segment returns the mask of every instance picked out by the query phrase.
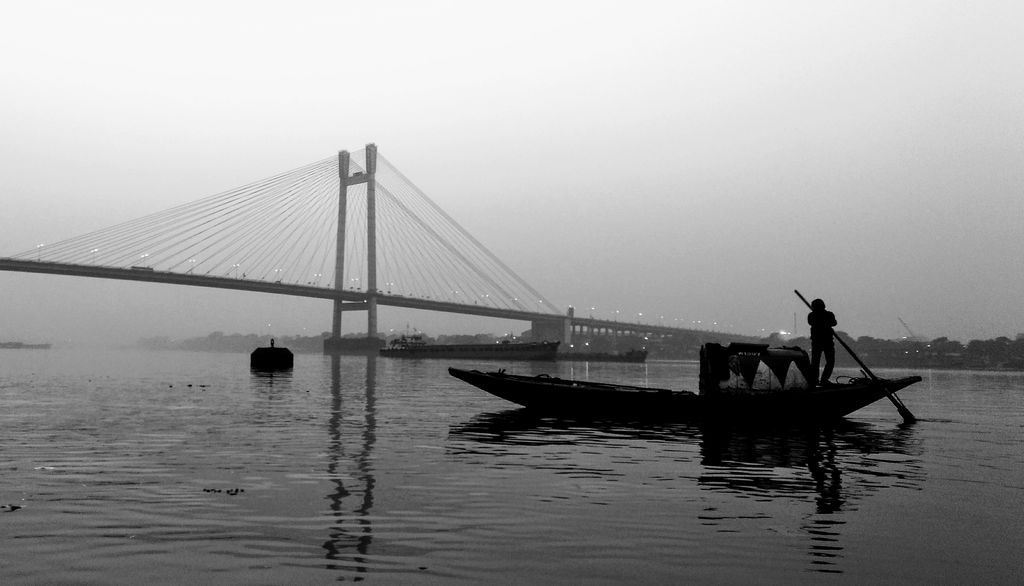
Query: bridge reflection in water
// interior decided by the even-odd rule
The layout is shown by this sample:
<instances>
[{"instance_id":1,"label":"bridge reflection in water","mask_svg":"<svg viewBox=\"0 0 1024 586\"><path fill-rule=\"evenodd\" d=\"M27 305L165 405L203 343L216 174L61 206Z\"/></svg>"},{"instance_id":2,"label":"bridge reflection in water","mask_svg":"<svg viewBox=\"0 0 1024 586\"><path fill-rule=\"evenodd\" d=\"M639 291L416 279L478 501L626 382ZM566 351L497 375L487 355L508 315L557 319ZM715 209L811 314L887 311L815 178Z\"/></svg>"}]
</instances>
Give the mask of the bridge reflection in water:
<instances>
[{"instance_id":1,"label":"bridge reflection in water","mask_svg":"<svg viewBox=\"0 0 1024 586\"><path fill-rule=\"evenodd\" d=\"M918 488L926 476L919 459L920 442L911 426L884 430L862 423L843 420L827 426L744 426L733 424L687 424L592 420L556 419L536 416L521 408L495 413L483 414L450 430L453 440L528 447L581 445L590 450L603 443L609 447L641 442L661 454L675 454L680 479L687 483L688 470L695 467L696 489L716 493L715 504L703 508L696 520L711 531L736 532L737 523L766 521L783 506L788 511L796 510L801 520L796 532L808 540L809 572L841 573L837 565L843 550L841 531L849 513L868 497L892 487ZM526 450L516 453L528 465L532 453L538 466L550 466L542 452ZM813 501L813 508L800 512L800 501Z\"/></svg>"},{"instance_id":2,"label":"bridge reflection in water","mask_svg":"<svg viewBox=\"0 0 1024 586\"><path fill-rule=\"evenodd\" d=\"M330 399L327 421L326 466L324 477L331 490L323 497L327 501L328 535L322 546L327 563L324 567L358 579L371 570L370 547L373 541L373 525L371 519L376 481L372 462L377 430L376 411L376 394L377 356L367 355L364 361L335 355L324 358L329 370ZM282 396L292 395L297 391L292 370L268 371L252 370L251 375L265 393Z\"/></svg>"},{"instance_id":3,"label":"bridge reflection in water","mask_svg":"<svg viewBox=\"0 0 1024 586\"><path fill-rule=\"evenodd\" d=\"M373 540L373 529L370 514L374 501L375 478L373 473L372 454L376 438L376 407L375 403L377 356L366 356L365 381L365 392L362 405L346 405L343 396L341 366L341 358L335 355L330 357L331 411L328 424L329 444L328 476L335 490L326 496L334 519L328 540L323 544L330 569L353 571L360 574L367 572L369 548ZM354 453L346 453L347 441L345 426L352 423L360 430L358 443L347 445L354 448ZM350 477L344 465L355 463L356 473ZM356 497L355 509L351 510L352 504L345 501L351 497ZM360 410L361 421L357 421ZM348 400L356 396L350 394Z\"/></svg>"}]
</instances>

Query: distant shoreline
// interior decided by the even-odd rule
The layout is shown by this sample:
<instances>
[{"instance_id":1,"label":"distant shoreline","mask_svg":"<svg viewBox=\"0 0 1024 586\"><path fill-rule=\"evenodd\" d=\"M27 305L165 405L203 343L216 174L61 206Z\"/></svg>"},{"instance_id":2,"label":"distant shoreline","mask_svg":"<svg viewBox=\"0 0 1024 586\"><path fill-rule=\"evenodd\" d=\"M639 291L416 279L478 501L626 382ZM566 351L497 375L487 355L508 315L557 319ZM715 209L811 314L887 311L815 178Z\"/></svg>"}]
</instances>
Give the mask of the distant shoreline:
<instances>
[{"instance_id":1,"label":"distant shoreline","mask_svg":"<svg viewBox=\"0 0 1024 586\"><path fill-rule=\"evenodd\" d=\"M854 339L841 332L842 336L864 362L872 368L895 368L917 370L954 370L1008 372L1024 372L1024 339L1013 340L1003 337L990 340L972 340L967 345L941 337L931 341L887 340L864 337ZM137 346L145 349L214 352L250 352L257 347L269 345L270 336L251 334L228 334L214 332L206 336L174 341L166 336L140 339ZM665 339L647 341L648 361L699 361L700 340ZM296 353L319 354L323 352L323 341L328 335L323 333L316 336L275 336L277 346L287 347ZM490 343L502 338L489 334L439 336L428 340L439 343ZM809 352L810 342L807 338L783 339L773 336L760 341L767 345L798 347ZM857 363L837 347L837 367L857 368ZM361 336L348 336L356 340Z\"/></svg>"}]
</instances>

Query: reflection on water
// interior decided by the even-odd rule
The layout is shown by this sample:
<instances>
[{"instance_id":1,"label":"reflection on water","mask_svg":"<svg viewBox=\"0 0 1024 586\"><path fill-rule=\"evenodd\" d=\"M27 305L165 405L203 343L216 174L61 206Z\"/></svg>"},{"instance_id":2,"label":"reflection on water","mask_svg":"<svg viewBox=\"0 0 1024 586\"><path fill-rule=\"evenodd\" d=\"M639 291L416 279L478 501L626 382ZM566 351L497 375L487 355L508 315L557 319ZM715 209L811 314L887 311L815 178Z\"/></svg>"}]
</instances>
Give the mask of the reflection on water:
<instances>
[{"instance_id":1,"label":"reflection on water","mask_svg":"<svg viewBox=\"0 0 1024 586\"><path fill-rule=\"evenodd\" d=\"M268 370L250 369L250 377L254 388L264 392L269 398L276 394L286 394L291 392L293 388L293 372L291 369L285 370Z\"/></svg>"},{"instance_id":2,"label":"reflection on water","mask_svg":"<svg viewBox=\"0 0 1024 586\"><path fill-rule=\"evenodd\" d=\"M329 461L328 470L334 489L327 497L336 522L323 546L331 569L353 570L361 574L366 573L368 561L366 557L373 539L372 521L369 516L373 503L373 491L375 483L372 465L372 453L374 445L376 428L375 399L377 356L366 357L365 384L365 399L362 408L363 417L361 439L354 454L346 454L342 428L346 422L341 379L340 356L330 356L331 414L329 420ZM343 466L352 462L358 471L354 479L360 486L350 489L345 486ZM362 494L354 511L346 511L344 499L352 495L352 489Z\"/></svg>"},{"instance_id":3,"label":"reflection on water","mask_svg":"<svg viewBox=\"0 0 1024 586\"><path fill-rule=\"evenodd\" d=\"M639 441L651 446L660 444L659 454L675 457L681 466L692 462L693 450L665 449L665 445L697 448L700 461L695 483L700 489L759 503L770 503L783 499L807 500L814 504L805 513L797 529L806 536L811 571L838 572L834 564L843 550L840 531L845 522L837 513L854 510L859 502L880 491L894 487L917 489L926 478L919 456L922 448L912 426L881 430L866 424L843 420L826 426L797 426L745 425L722 423L658 423L600 419L569 419L537 416L522 408L480 415L451 429L451 437L472 442L513 446L572 446L626 444ZM766 519L765 507L725 506L707 506L697 517L702 525L728 532L745 519ZM591 469L592 474L616 474L620 471Z\"/></svg>"},{"instance_id":4,"label":"reflection on water","mask_svg":"<svg viewBox=\"0 0 1024 586\"><path fill-rule=\"evenodd\" d=\"M920 443L915 439L912 426L882 431L861 423L842 421L830 426L759 429L703 427L701 451L705 473L697 480L700 488L734 493L757 499L802 498L807 495L814 496L814 515L807 515L799 527L808 537L808 549L813 571L839 572L835 565L843 550L840 533L845 521L833 514L855 509L859 501L881 490L892 487L917 488L924 482L924 472L919 459ZM719 513L701 519L717 524L727 517Z\"/></svg>"},{"instance_id":5,"label":"reflection on water","mask_svg":"<svg viewBox=\"0 0 1024 586\"><path fill-rule=\"evenodd\" d=\"M1024 524L1019 499L1024 481L1020 434L1024 426L1024 375L940 374L905 399L922 421L902 428L888 403L867 408L851 421L820 428L762 428L543 418L530 415L450 378L443 362L298 355L292 372L251 373L247 355L54 352L0 355L0 483L1 583L315 583L363 579L386 583L787 583L819 579L805 572L840 572L857 583L908 581L1011 583L1019 580L1018 556ZM697 365L652 362L647 365L553 365L559 374L682 389L696 385ZM509 367L526 373L538 366L525 363Z\"/></svg>"},{"instance_id":6,"label":"reflection on water","mask_svg":"<svg viewBox=\"0 0 1024 586\"><path fill-rule=\"evenodd\" d=\"M330 515L330 524L323 546L328 563L324 566L360 581L370 568L368 556L373 539L373 527L370 515L374 502L373 450L376 438L376 392L377 356L367 356L364 364L361 358L334 356L324 357L328 371L324 379L329 382L329 414L326 420L325 452L326 456L325 477L330 490L325 496ZM254 390L268 398L293 399L298 391L293 385L294 370L253 370L251 374Z\"/></svg>"},{"instance_id":7,"label":"reflection on water","mask_svg":"<svg viewBox=\"0 0 1024 586\"><path fill-rule=\"evenodd\" d=\"M268 369L254 369L250 369L250 374L257 387L272 388L276 386L289 385L293 378L293 369L276 370Z\"/></svg>"},{"instance_id":8,"label":"reflection on water","mask_svg":"<svg viewBox=\"0 0 1024 586\"><path fill-rule=\"evenodd\" d=\"M706 472L700 479L701 485L709 488L749 493L753 496L771 498L815 494L816 512L825 514L839 511L866 494L884 486L886 480L905 486L921 482L922 474L919 462L912 457L920 454L920 444L914 438L912 426L890 430L877 430L866 424L849 421L841 421L828 426L747 427L706 425L701 427L701 451ZM872 474L879 481L864 488L852 484L842 485L842 461L850 461L849 468L857 474ZM810 475L792 476L772 472L790 469L806 469ZM895 467L884 465L897 462Z\"/></svg>"}]
</instances>

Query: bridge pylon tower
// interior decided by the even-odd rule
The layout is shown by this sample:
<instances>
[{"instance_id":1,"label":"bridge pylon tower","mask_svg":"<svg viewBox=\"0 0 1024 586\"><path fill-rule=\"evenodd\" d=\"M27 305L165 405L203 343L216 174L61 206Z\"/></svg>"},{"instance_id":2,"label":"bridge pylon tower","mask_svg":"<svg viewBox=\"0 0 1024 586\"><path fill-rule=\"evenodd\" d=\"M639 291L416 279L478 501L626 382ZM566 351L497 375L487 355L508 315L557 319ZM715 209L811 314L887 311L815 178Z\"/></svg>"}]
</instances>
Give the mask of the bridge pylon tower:
<instances>
[{"instance_id":1,"label":"bridge pylon tower","mask_svg":"<svg viewBox=\"0 0 1024 586\"><path fill-rule=\"evenodd\" d=\"M377 149L374 143L366 144L364 172L350 173L350 153L344 150L338 152L339 194L334 289L340 294L344 289L344 268L348 187L366 183L367 210L366 214L367 228L367 285L365 302L344 302L340 295L333 300L332 333L331 338L324 340L324 353L335 353L345 350L364 349L374 351L378 348L376 260L376 188ZM367 338L364 344L357 344L353 347L342 343L341 333L342 315L345 310L367 310Z\"/></svg>"}]
</instances>

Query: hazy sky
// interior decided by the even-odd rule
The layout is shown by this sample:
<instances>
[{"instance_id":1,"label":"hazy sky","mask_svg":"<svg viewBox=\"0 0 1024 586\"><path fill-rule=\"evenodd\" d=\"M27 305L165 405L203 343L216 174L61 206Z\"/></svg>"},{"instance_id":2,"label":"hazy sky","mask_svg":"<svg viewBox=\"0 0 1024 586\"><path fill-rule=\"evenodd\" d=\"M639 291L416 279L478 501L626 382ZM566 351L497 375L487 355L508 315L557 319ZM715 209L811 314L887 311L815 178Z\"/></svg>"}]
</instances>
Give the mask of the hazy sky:
<instances>
[{"instance_id":1,"label":"hazy sky","mask_svg":"<svg viewBox=\"0 0 1024 586\"><path fill-rule=\"evenodd\" d=\"M1024 164L1024 4L1012 1L804 2L253 2L4 2L0 35L0 255L4 256L188 202L375 141L383 155L517 272L555 303L600 317L644 315L644 320L719 322L720 328L745 333L789 328L806 313L791 290L825 298L852 335L905 336L900 316L921 336L967 339L1024 333ZM215 330L285 334L329 330L330 303L203 289L0 272L0 340L200 335ZM523 330L525 325L384 310L381 328L415 326L430 332ZM364 329L364 318L347 317L346 329Z\"/></svg>"}]
</instances>

